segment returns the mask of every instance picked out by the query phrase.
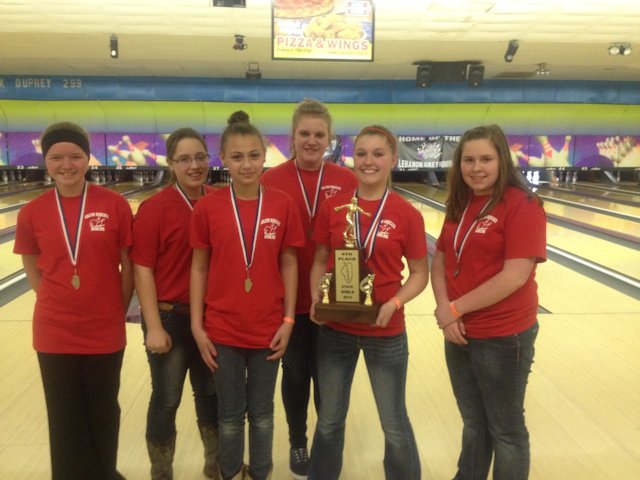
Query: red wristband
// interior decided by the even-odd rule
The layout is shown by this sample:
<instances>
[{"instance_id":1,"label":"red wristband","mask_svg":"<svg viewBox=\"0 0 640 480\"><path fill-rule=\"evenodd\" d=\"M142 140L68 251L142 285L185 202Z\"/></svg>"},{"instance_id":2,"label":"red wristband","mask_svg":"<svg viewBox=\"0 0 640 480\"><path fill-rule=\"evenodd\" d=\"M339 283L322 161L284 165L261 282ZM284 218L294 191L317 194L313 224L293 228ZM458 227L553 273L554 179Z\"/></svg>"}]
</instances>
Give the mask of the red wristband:
<instances>
[{"instance_id":1,"label":"red wristband","mask_svg":"<svg viewBox=\"0 0 640 480\"><path fill-rule=\"evenodd\" d=\"M288 316L284 316L283 318L283 322L286 323L293 325L295 324L295 322L294 318Z\"/></svg>"},{"instance_id":2,"label":"red wristband","mask_svg":"<svg viewBox=\"0 0 640 480\"><path fill-rule=\"evenodd\" d=\"M456 319L462 317L462 314L457 310L455 306L454 301L451 301L450 304L450 308L451 312Z\"/></svg>"},{"instance_id":3,"label":"red wristband","mask_svg":"<svg viewBox=\"0 0 640 480\"><path fill-rule=\"evenodd\" d=\"M402 304L401 302L398 298L398 297L393 296L390 300L396 305L396 311L400 310L401 306L402 308Z\"/></svg>"}]
</instances>

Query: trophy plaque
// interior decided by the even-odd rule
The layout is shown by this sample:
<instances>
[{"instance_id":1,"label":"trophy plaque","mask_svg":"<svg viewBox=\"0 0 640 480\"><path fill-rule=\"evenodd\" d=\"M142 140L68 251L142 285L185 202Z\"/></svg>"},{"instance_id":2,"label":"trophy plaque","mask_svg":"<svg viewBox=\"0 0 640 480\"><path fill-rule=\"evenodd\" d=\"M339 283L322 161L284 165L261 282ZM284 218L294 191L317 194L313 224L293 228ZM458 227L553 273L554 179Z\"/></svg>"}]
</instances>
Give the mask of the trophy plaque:
<instances>
[{"instance_id":1,"label":"trophy plaque","mask_svg":"<svg viewBox=\"0 0 640 480\"><path fill-rule=\"evenodd\" d=\"M321 295L321 301L315 305L315 320L321 323L330 322L375 323L378 309L374 302L373 282L375 277L368 269L363 258L364 253L357 245L355 230L355 213L370 215L358 206L357 197L352 197L351 203L335 207L335 211L346 209L347 226L343 235L345 248L335 249L334 254L334 269L322 277L320 285Z\"/></svg>"}]
</instances>

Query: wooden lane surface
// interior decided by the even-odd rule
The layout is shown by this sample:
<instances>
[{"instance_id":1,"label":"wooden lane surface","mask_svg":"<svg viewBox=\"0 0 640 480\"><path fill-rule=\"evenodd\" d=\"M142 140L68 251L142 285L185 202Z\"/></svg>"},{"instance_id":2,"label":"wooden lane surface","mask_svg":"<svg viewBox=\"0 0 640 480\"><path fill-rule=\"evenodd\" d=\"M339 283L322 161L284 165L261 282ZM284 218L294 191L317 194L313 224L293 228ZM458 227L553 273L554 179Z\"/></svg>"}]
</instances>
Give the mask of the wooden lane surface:
<instances>
[{"instance_id":1,"label":"wooden lane surface","mask_svg":"<svg viewBox=\"0 0 640 480\"><path fill-rule=\"evenodd\" d=\"M543 186L533 189L539 194L550 198L545 198L545 204L550 202L554 199L558 199L578 203L585 206L598 208L613 212L626 214L635 216L640 222L640 207L618 203L614 199L606 200L603 198L584 197L556 190L550 190Z\"/></svg>"},{"instance_id":2,"label":"wooden lane surface","mask_svg":"<svg viewBox=\"0 0 640 480\"><path fill-rule=\"evenodd\" d=\"M536 357L528 387L526 411L532 446L531 480L639 478L640 474L640 416L640 373L638 369L640 325L635 314L595 314L570 313L561 315L540 315L541 328L536 347ZM0 360L2 394L0 400L0 477L14 480L43 479L50 477L46 413L36 357L31 347L31 313L34 297L31 292L0 309L0 343L4 346ZM407 391L407 406L418 444L424 478L447 479L453 476L460 443L461 422L451 390L443 354L443 340L432 316L420 312L433 310L432 295L424 294L406 307L410 350ZM122 410L119 461L119 470L130 480L147 479L149 467L145 444L145 420L150 391L150 379L139 325L128 324L128 343L123 366L120 399ZM347 425L342 478L352 480L382 480L383 439L363 360L356 370ZM179 434L174 465L176 480L201 478L202 457L191 392L186 384L177 420ZM278 386L275 400L274 479L288 479L288 444L286 423ZM313 432L317 415L309 409L309 431Z\"/></svg>"},{"instance_id":3,"label":"wooden lane surface","mask_svg":"<svg viewBox=\"0 0 640 480\"><path fill-rule=\"evenodd\" d=\"M541 306L553 313L622 313L635 312L640 316L640 302L616 290L586 276L578 273L554 261L549 260L537 266L536 279L538 286L539 302ZM437 210L424 204L410 200L423 215L425 221L427 233L435 237L439 235L444 214ZM577 244L583 243L583 236L571 231L574 235L573 241ZM630 260L640 257L637 252L631 252L632 256L626 258ZM618 245L613 244L606 247L613 251ZM617 260L623 264L626 257L622 257ZM593 255L589 254L585 257L593 261ZM434 306L426 312L433 312ZM613 253L609 253L610 257L614 257ZM589 245L589 240L584 242Z\"/></svg>"},{"instance_id":4,"label":"wooden lane surface","mask_svg":"<svg viewBox=\"0 0 640 480\"><path fill-rule=\"evenodd\" d=\"M0 208L4 208L13 206L19 204L23 204L39 196L49 188L38 188L40 189L29 190L21 192L17 192L9 196L4 197L0 197Z\"/></svg>"},{"instance_id":5,"label":"wooden lane surface","mask_svg":"<svg viewBox=\"0 0 640 480\"><path fill-rule=\"evenodd\" d=\"M575 201L581 198L580 195L584 195L580 201L584 199L596 202L594 205L600 208L614 209L621 212L634 214L633 211L637 212L640 206L640 192L637 194L631 194L613 190L607 190L599 188L591 188L585 184L567 184L561 183L557 184L550 184L546 183L538 186L538 193L551 196L555 198L560 198L571 201ZM634 202L639 204L635 206L619 204L618 201ZM625 208L620 209L619 207L629 207L630 211Z\"/></svg>"},{"instance_id":6,"label":"wooden lane surface","mask_svg":"<svg viewBox=\"0 0 640 480\"><path fill-rule=\"evenodd\" d=\"M14 239L0 244L0 280L22 269L22 264L20 256L13 254ZM139 206L142 201L161 189L158 188L145 191L127 198L134 214L136 213ZM13 222L10 226L15 226L17 219L17 214L18 210L11 212L6 212L0 216L0 229L4 228L2 222L4 221Z\"/></svg>"},{"instance_id":7,"label":"wooden lane surface","mask_svg":"<svg viewBox=\"0 0 640 480\"><path fill-rule=\"evenodd\" d=\"M583 234L552 224L547 224L547 240L549 244L557 247L629 276L636 279L640 279L640 250L627 247L595 237ZM589 292L590 298L584 298L588 302L595 302L609 291L616 291L584 276L573 276L570 269L554 262L548 261L537 266L537 276L541 298L540 302L546 309L550 307L544 302L547 281L550 287L549 298L555 298L553 288L559 288L567 294L568 298L573 299L576 291L582 291ZM444 221L444 213L425 204L408 199L423 215L425 222L427 233L436 239L439 235L441 226ZM564 303L561 299L550 303L564 309ZM625 306L628 302L622 294L620 300Z\"/></svg>"},{"instance_id":8,"label":"wooden lane surface","mask_svg":"<svg viewBox=\"0 0 640 480\"><path fill-rule=\"evenodd\" d=\"M0 214L0 230L6 228L13 227L16 225L19 209L18 209ZM160 188L155 188L140 193L134 196L128 197L128 199L132 207L134 214L142 201L160 190ZM17 196L12 196L12 204L19 202L25 203L43 193L42 189L37 191L33 191L23 192L24 195ZM140 185L134 182L125 182L109 186L109 188L120 193L128 191L140 186Z\"/></svg>"},{"instance_id":9,"label":"wooden lane surface","mask_svg":"<svg viewBox=\"0 0 640 480\"><path fill-rule=\"evenodd\" d=\"M14 240L0 244L0 280L22 269L21 257L13 253Z\"/></svg>"},{"instance_id":10,"label":"wooden lane surface","mask_svg":"<svg viewBox=\"0 0 640 480\"><path fill-rule=\"evenodd\" d=\"M555 203L552 201L544 201L544 207L547 213L555 215L604 229L622 233L635 237L640 241L640 221L637 222L613 217L604 213L595 212L572 206ZM417 193L441 202L446 201L447 195L446 191L421 184L415 183L398 184L398 185L409 189ZM640 208L632 207L628 207L636 209L634 215L640 216ZM601 208L607 208L602 205Z\"/></svg>"},{"instance_id":11,"label":"wooden lane surface","mask_svg":"<svg viewBox=\"0 0 640 480\"><path fill-rule=\"evenodd\" d=\"M615 242L578 232L574 230L550 223L547 223L547 240L548 244L592 261L603 266L633 278L640 279L640 249L621 245ZM408 200L418 209L424 213L428 233L436 238L439 236L441 226L444 221L444 214L437 209L413 200ZM617 227L620 219L603 215L601 220L606 229L613 230ZM440 190L432 189L429 197L440 201L442 194ZM563 206L545 202L545 210Z\"/></svg>"}]
</instances>

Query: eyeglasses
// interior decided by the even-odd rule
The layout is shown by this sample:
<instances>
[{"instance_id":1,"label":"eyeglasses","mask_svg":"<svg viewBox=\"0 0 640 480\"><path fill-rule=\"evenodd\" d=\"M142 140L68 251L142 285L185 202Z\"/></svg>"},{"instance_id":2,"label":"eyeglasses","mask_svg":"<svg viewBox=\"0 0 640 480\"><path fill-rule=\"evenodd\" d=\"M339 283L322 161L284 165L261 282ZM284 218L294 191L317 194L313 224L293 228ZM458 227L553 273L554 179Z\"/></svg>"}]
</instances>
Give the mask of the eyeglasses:
<instances>
[{"instance_id":1,"label":"eyeglasses","mask_svg":"<svg viewBox=\"0 0 640 480\"><path fill-rule=\"evenodd\" d=\"M208 163L210 156L208 153L198 153L194 156L190 155L182 155L173 159L173 161L182 167L185 167L189 165L194 161L198 164L202 165Z\"/></svg>"}]
</instances>

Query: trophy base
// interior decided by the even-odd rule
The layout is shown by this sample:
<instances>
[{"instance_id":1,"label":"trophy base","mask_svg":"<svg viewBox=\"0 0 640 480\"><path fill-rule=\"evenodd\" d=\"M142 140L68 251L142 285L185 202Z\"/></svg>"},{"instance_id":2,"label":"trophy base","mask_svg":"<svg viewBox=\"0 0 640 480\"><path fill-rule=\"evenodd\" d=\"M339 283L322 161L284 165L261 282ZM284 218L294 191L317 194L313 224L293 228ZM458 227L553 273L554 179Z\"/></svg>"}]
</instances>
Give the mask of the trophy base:
<instances>
[{"instance_id":1,"label":"trophy base","mask_svg":"<svg viewBox=\"0 0 640 480\"><path fill-rule=\"evenodd\" d=\"M361 304L353 303L335 303L327 304L317 303L315 306L315 320L320 323L333 322L374 324L377 317L378 309L377 305L365 306Z\"/></svg>"}]
</instances>

